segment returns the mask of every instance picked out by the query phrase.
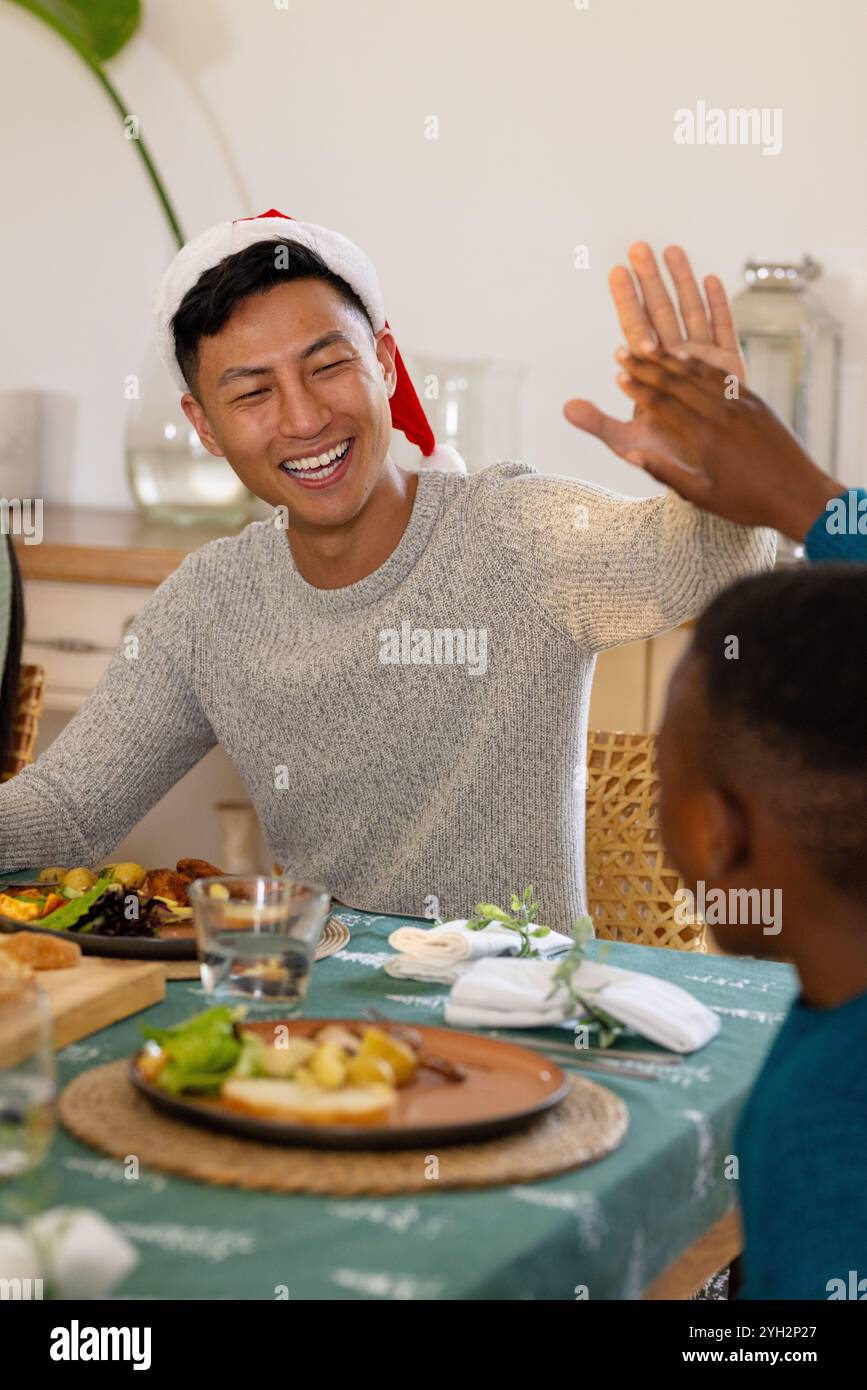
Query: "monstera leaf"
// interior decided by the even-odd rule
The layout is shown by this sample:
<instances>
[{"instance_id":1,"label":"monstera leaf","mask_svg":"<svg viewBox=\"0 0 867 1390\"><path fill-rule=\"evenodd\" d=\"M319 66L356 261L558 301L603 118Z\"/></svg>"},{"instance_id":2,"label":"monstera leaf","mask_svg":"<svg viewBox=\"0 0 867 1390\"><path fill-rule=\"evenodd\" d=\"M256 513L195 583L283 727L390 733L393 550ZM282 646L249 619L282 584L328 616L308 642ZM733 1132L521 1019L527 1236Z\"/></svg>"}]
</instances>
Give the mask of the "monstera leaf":
<instances>
[{"instance_id":1,"label":"monstera leaf","mask_svg":"<svg viewBox=\"0 0 867 1390\"><path fill-rule=\"evenodd\" d=\"M138 28L141 16L140 0L11 0L48 24L80 52L95 60L106 61L116 55Z\"/></svg>"},{"instance_id":2,"label":"monstera leaf","mask_svg":"<svg viewBox=\"0 0 867 1390\"><path fill-rule=\"evenodd\" d=\"M129 114L129 109L107 76L103 64L115 56L136 32L141 18L141 0L10 0L48 25L74 48L92 70L125 122ZM138 151L177 242L180 247L185 239L161 180L144 142L140 137L130 141Z\"/></svg>"}]
</instances>

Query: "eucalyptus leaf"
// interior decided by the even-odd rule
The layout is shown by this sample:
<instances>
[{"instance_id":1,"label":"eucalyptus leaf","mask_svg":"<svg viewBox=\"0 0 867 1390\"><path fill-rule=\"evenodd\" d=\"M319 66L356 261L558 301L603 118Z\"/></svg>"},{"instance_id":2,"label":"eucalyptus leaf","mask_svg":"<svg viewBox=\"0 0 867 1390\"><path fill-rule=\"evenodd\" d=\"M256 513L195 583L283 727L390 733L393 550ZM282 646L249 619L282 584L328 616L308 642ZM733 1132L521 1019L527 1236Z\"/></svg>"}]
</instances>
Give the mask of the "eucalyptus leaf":
<instances>
[{"instance_id":1,"label":"eucalyptus leaf","mask_svg":"<svg viewBox=\"0 0 867 1390\"><path fill-rule=\"evenodd\" d=\"M519 959L539 954L533 949L530 937L547 935L550 929L543 925L538 925L531 931L534 917L540 905L534 900L534 890L532 885L527 885L521 897L514 893L511 894L512 914L506 912L497 906L487 903L478 903L472 916L467 922L467 930L480 931L495 922L503 928L517 932L520 936Z\"/></svg>"},{"instance_id":2,"label":"eucalyptus leaf","mask_svg":"<svg viewBox=\"0 0 867 1390\"><path fill-rule=\"evenodd\" d=\"M588 943L595 935L592 919L587 914L574 921L570 934L575 943L568 953L561 959L552 975L552 987L545 999L551 1000L561 988L579 1015L581 1021L598 1024L600 1031L599 1041L602 1048L608 1048L625 1030L625 1026L588 1000L587 995L597 993L599 990L577 990L574 980L575 974L585 958ZM600 962L607 952L607 944L599 956Z\"/></svg>"}]
</instances>

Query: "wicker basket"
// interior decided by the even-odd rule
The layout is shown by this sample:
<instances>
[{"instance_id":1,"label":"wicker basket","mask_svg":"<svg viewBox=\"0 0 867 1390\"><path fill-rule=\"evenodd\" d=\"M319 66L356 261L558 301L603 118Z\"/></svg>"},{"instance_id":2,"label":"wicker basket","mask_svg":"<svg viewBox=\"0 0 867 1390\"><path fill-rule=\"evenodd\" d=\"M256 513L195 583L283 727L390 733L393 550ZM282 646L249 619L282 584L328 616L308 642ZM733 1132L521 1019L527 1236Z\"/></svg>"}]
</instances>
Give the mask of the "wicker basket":
<instances>
[{"instance_id":1,"label":"wicker basket","mask_svg":"<svg viewBox=\"0 0 867 1390\"><path fill-rule=\"evenodd\" d=\"M40 665L22 664L19 671L18 702L13 724L11 745L0 769L0 782L6 782L33 761L39 723L44 708L45 672Z\"/></svg>"},{"instance_id":2,"label":"wicker basket","mask_svg":"<svg viewBox=\"0 0 867 1390\"><path fill-rule=\"evenodd\" d=\"M592 731L588 736L586 814L586 870L589 907L598 937L633 943L696 951L707 951L704 924L679 924L674 920L677 892L686 885L665 856L657 824L658 779L654 735Z\"/></svg>"}]
</instances>

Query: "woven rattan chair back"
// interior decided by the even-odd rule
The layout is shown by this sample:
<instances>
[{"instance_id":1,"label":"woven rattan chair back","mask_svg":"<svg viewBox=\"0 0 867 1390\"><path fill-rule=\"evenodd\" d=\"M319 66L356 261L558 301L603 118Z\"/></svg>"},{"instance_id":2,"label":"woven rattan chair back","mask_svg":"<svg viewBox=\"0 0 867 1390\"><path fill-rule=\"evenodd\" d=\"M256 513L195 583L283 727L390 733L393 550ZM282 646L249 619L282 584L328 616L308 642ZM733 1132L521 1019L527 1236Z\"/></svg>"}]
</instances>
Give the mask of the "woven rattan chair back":
<instances>
[{"instance_id":1,"label":"woven rattan chair back","mask_svg":"<svg viewBox=\"0 0 867 1390\"><path fill-rule=\"evenodd\" d=\"M9 780L33 761L40 719L44 708L45 672L41 665L21 664L19 672L18 699L13 724L11 744L0 768L0 783Z\"/></svg>"},{"instance_id":2,"label":"woven rattan chair back","mask_svg":"<svg viewBox=\"0 0 867 1390\"><path fill-rule=\"evenodd\" d=\"M663 850L658 825L659 778L657 773L655 736L649 734L591 731L588 737L586 804L586 867L589 907L598 937L632 943L706 952L705 925L675 922L676 894L685 886Z\"/></svg>"}]
</instances>

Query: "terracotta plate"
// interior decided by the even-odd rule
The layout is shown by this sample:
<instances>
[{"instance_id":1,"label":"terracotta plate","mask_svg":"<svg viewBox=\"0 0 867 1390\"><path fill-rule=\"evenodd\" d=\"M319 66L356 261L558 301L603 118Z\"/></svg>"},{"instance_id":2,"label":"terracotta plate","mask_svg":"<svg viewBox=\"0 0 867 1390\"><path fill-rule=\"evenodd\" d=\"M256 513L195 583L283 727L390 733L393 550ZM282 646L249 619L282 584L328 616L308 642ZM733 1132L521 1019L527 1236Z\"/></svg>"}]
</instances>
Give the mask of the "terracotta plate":
<instances>
[{"instance_id":1,"label":"terracotta plate","mask_svg":"<svg viewBox=\"0 0 867 1390\"><path fill-rule=\"evenodd\" d=\"M156 1106L177 1119L253 1139L298 1146L365 1150L407 1148L457 1143L495 1137L527 1125L540 1114L558 1104L568 1092L568 1082L558 1066L534 1051L469 1033L412 1024L422 1036L427 1052L464 1064L467 1080L454 1083L423 1067L410 1085L400 1089L393 1115L387 1124L374 1126L310 1125L284 1123L236 1113L217 1099L169 1094L141 1076L135 1057L130 1063L130 1077L134 1086ZM306 1036L329 1023L363 1022L343 1019L300 1019L281 1023L275 1021L244 1024L269 1039L276 1027L287 1028L290 1035Z\"/></svg>"}]
</instances>

